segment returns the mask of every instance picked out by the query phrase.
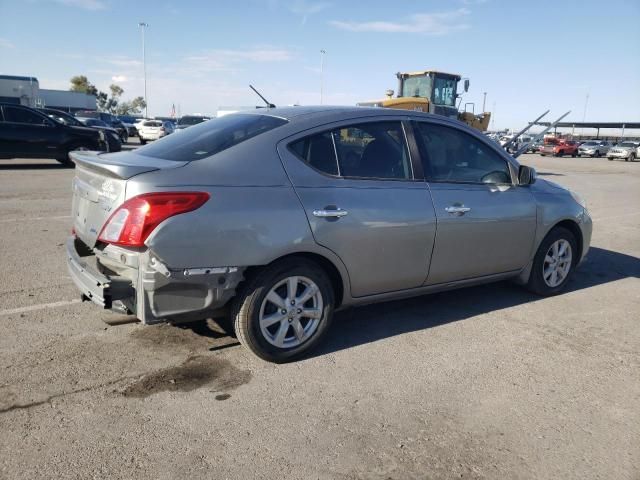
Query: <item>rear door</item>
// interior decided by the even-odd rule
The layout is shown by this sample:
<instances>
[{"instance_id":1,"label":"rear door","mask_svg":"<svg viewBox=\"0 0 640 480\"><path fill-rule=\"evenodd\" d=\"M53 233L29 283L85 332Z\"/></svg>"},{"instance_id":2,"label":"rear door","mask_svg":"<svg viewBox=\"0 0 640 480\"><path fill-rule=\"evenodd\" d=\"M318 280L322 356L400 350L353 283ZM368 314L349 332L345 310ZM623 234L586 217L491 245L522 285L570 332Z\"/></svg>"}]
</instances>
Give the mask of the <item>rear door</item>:
<instances>
[{"instance_id":1,"label":"rear door","mask_svg":"<svg viewBox=\"0 0 640 480\"><path fill-rule=\"evenodd\" d=\"M28 108L17 106L3 106L4 127L6 138L6 148L13 157L36 157L51 158L57 155L59 148L57 134L58 130L53 121L43 115Z\"/></svg>"},{"instance_id":2,"label":"rear door","mask_svg":"<svg viewBox=\"0 0 640 480\"><path fill-rule=\"evenodd\" d=\"M349 272L352 296L358 297L413 288L421 286L426 278L435 234L435 215L425 182L414 178L413 169L402 122L395 120L382 122L355 122L317 129L280 142L278 151L304 208L315 239L320 244L330 249L340 257Z\"/></svg>"},{"instance_id":3,"label":"rear door","mask_svg":"<svg viewBox=\"0 0 640 480\"><path fill-rule=\"evenodd\" d=\"M433 202L438 224L430 270L426 284L431 285L520 270L526 265L531 255L536 228L536 203L529 189L515 185L512 178L515 174L501 152L488 142L452 126L429 122L414 122L414 128Z\"/></svg>"}]
</instances>

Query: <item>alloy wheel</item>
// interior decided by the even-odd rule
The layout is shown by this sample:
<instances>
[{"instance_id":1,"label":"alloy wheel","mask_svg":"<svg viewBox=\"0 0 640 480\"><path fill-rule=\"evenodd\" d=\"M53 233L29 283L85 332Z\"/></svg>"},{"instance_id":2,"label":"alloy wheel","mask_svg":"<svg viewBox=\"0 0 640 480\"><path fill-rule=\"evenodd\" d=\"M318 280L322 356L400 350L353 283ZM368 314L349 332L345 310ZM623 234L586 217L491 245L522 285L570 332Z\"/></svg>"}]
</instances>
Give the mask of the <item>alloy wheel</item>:
<instances>
[{"instance_id":1,"label":"alloy wheel","mask_svg":"<svg viewBox=\"0 0 640 480\"><path fill-rule=\"evenodd\" d=\"M559 239L550 246L543 261L543 277L545 282L549 287L553 288L557 287L563 283L570 271L572 263L572 250L571 245L566 239Z\"/></svg>"},{"instance_id":2,"label":"alloy wheel","mask_svg":"<svg viewBox=\"0 0 640 480\"><path fill-rule=\"evenodd\" d=\"M279 348L291 348L299 346L311 337L316 331L323 315L323 300L320 288L309 278L302 276L292 276L284 279L273 286L264 298L260 309L259 318L260 330L266 341Z\"/></svg>"}]
</instances>

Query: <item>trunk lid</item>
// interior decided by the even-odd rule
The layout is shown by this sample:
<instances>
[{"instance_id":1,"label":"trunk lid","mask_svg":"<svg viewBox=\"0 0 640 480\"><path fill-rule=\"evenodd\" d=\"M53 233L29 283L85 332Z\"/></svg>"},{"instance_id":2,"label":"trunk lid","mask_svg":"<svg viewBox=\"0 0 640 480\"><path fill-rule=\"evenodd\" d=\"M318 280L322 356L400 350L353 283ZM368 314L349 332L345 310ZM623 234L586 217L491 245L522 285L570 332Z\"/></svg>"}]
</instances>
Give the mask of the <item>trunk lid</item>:
<instances>
[{"instance_id":1,"label":"trunk lid","mask_svg":"<svg viewBox=\"0 0 640 480\"><path fill-rule=\"evenodd\" d=\"M137 175L158 170L177 168L185 165L189 162L178 162L143 156L130 152L121 152L110 154L99 154L95 152L74 152L69 155L76 165L76 174L72 183L73 194L72 201L72 213L73 225L77 236L87 245L91 247L95 246L98 236L107 220L113 213L126 199L126 185L131 178Z\"/></svg>"}]
</instances>

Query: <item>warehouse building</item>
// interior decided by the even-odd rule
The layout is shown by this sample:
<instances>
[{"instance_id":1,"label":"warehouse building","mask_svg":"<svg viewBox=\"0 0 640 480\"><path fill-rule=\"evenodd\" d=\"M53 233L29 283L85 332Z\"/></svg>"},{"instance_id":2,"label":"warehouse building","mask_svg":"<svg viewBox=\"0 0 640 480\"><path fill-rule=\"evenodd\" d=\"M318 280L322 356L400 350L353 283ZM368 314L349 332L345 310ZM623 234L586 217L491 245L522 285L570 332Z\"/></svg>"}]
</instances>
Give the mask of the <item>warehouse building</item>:
<instances>
[{"instance_id":1,"label":"warehouse building","mask_svg":"<svg viewBox=\"0 0 640 480\"><path fill-rule=\"evenodd\" d=\"M0 102L18 104L33 107L44 107L53 108L66 111L71 113L80 110L96 110L96 96L88 94L63 90L41 89L37 77L4 75L0 75Z\"/></svg>"}]
</instances>

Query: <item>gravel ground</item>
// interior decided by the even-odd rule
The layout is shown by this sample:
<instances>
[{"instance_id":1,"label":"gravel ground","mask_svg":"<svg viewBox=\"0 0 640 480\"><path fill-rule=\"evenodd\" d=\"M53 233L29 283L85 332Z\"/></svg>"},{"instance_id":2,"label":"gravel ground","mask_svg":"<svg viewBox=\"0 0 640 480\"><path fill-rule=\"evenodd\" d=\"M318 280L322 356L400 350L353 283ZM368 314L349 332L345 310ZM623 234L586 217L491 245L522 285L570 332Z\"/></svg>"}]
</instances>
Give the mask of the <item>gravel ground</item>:
<instances>
[{"instance_id":1,"label":"gravel ground","mask_svg":"<svg viewBox=\"0 0 640 480\"><path fill-rule=\"evenodd\" d=\"M70 182L74 172L47 161L11 161L0 164L0 433L0 478L123 478L405 479L472 478L545 479L640 479L640 163L609 162L605 159L545 158L529 154L522 158L544 177L575 189L586 198L595 223L591 252L576 274L566 294L540 299L507 282L350 310L338 314L327 343L312 358L279 367L256 359L210 321L179 328L165 325L144 327L80 302L64 265L63 245L70 228Z\"/></svg>"}]
</instances>

